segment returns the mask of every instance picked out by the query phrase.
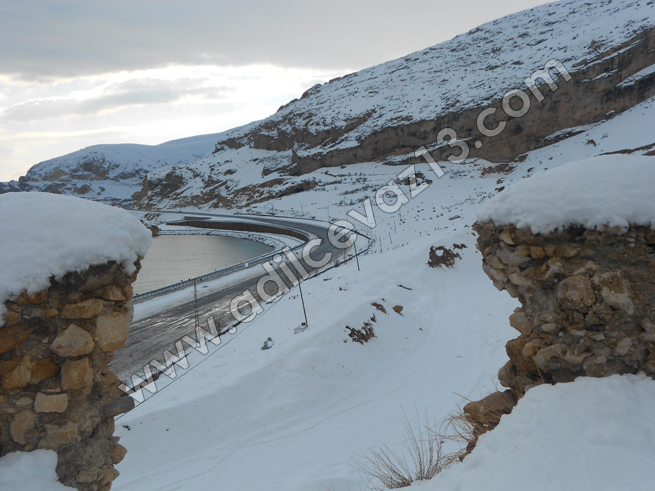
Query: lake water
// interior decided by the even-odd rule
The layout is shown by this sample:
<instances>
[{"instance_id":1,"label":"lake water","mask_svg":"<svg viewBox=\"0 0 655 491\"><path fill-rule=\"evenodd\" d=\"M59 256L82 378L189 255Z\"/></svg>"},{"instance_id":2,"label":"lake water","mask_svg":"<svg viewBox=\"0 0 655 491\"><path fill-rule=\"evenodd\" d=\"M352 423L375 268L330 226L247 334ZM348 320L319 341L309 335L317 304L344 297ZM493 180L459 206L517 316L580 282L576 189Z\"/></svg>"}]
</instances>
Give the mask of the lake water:
<instances>
[{"instance_id":1,"label":"lake water","mask_svg":"<svg viewBox=\"0 0 655 491\"><path fill-rule=\"evenodd\" d=\"M152 245L142 263L142 268L138 275L137 281L133 285L135 293L142 293L228 267L272 251L271 247L252 241L220 236L186 235L154 236Z\"/></svg>"}]
</instances>

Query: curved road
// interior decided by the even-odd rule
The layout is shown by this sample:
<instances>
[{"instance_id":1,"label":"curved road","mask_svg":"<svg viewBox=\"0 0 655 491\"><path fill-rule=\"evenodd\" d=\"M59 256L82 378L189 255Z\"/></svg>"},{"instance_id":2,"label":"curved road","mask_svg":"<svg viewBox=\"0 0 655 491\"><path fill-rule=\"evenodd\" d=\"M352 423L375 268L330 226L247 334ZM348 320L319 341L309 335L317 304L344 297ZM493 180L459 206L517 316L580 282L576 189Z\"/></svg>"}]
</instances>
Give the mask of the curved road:
<instances>
[{"instance_id":1,"label":"curved road","mask_svg":"<svg viewBox=\"0 0 655 491\"><path fill-rule=\"evenodd\" d=\"M155 359L163 364L165 360L162 353L167 350L176 355L175 343L186 334L196 340L195 332L194 303L191 297L188 302L159 312L132 323L127 341L124 347L116 353L109 368L123 380L128 380L133 373L143 373L143 366ZM261 264L252 268L253 274L246 278L239 279L219 290L198 298L198 309L201 326L208 331L207 320L211 314L222 334L226 328L236 320L230 311L231 300L242 293L247 289L254 295L259 303L264 304L256 290L257 281L267 274ZM331 260L345 254L345 250L334 246L328 239L328 230L329 224L311 220L304 221L273 217L256 217L217 215L180 212L187 216L210 216L214 222L228 217L232 223L236 219L245 224L259 223L292 229L311 234L322 241L319 246L312 248L310 256L314 261L320 261L328 254L332 254ZM274 283L270 282L265 285L267 294L275 294L277 287ZM292 261L284 259L296 278L301 277ZM303 261L300 254L296 253L306 271L310 274L316 270ZM280 276L290 288L291 283L277 267Z\"/></svg>"}]
</instances>

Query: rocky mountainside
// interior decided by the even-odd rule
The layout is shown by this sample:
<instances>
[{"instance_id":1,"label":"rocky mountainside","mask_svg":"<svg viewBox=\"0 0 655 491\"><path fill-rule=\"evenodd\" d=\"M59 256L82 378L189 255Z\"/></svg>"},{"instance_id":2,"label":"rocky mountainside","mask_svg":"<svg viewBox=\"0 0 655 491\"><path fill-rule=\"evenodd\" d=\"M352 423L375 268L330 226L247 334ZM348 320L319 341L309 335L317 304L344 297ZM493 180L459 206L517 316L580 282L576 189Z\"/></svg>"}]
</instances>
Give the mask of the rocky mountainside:
<instances>
[{"instance_id":1,"label":"rocky mountainside","mask_svg":"<svg viewBox=\"0 0 655 491\"><path fill-rule=\"evenodd\" d=\"M183 206L242 207L314 188L318 185L312 174L320 168L372 162L394 165L416 162L415 151L424 145L438 161L462 152L446 140L455 134L465 145L469 159L483 159L496 163L518 162L530 151L580 132L572 129L607 119L655 95L655 2L644 0L630 0L587 2L575 0L544 5L493 21L446 42L393 61L317 85L264 121L225 133L217 143L212 156L178 169L161 169L148 175L142 190L134 196L137 205L146 208L176 205ZM482 127L478 117L484 109L497 108L495 114L487 114ZM507 123L500 134L490 136L501 120ZM514 90L523 91L514 95L504 107L503 96ZM453 130L450 134L439 133L447 127Z\"/></svg>"},{"instance_id":2,"label":"rocky mountainside","mask_svg":"<svg viewBox=\"0 0 655 491\"><path fill-rule=\"evenodd\" d=\"M34 166L18 181L0 184L0 194L12 191L44 191L60 194L71 194L94 199L104 199L121 200L129 199L136 189L140 188L143 180L148 173L163 167L178 165L186 165L210 154L221 134L210 134L170 141L156 146L132 144L94 145L67 155L42 162Z\"/></svg>"}]
</instances>

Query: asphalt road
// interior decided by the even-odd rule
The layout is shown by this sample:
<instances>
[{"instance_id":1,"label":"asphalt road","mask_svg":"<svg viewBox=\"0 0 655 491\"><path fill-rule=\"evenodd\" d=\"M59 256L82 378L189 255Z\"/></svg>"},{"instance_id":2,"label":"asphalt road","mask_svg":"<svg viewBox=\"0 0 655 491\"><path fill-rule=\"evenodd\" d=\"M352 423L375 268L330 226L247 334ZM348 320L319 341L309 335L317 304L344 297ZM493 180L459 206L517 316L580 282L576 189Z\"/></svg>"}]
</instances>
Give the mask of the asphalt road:
<instances>
[{"instance_id":1,"label":"asphalt road","mask_svg":"<svg viewBox=\"0 0 655 491\"><path fill-rule=\"evenodd\" d=\"M129 336L124 347L117 351L109 367L123 380L129 380L131 373L143 373L142 367L154 359L164 364L163 352L167 350L176 355L175 343L187 334L195 340L195 311L193 299L190 295L189 302L159 312L132 323ZM230 310L230 301L247 289L263 304L256 288L258 280L267 274L262 265L253 267L253 276L237 280L221 289L203 296L201 285L198 289L198 309L201 326L207 331L207 319L209 315L213 316L217 327L223 332L236 321ZM292 220L274 217L252 217L238 216L239 220L245 223L257 222L295 229L312 234L322 240L321 244L311 251L311 258L318 262L328 253L332 253L332 260L344 254L345 250L335 247L328 239L328 224L324 222ZM277 287L273 282L267 282L266 293L275 294ZM300 276L291 261L285 261L297 278ZM278 270L280 276L288 286L292 286L285 275ZM300 261L310 275L315 269ZM202 216L202 213L184 213L184 215ZM210 215L219 221L224 216ZM229 216L233 219L238 217Z\"/></svg>"}]
</instances>

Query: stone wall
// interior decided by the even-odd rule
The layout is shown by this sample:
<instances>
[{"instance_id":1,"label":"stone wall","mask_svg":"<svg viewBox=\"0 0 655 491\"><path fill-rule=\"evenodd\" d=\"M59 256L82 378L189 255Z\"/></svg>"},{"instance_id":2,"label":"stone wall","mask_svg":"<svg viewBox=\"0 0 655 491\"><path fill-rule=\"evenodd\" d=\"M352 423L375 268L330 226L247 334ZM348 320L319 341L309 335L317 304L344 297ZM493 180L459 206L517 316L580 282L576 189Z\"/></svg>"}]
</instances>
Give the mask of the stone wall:
<instances>
[{"instance_id":1,"label":"stone wall","mask_svg":"<svg viewBox=\"0 0 655 491\"><path fill-rule=\"evenodd\" d=\"M133 310L129 302L133 295L132 284L141 266L137 260L137 271L130 276L115 262L92 267L81 273L69 273L60 281L51 280L50 288L33 295L23 294L14 301L7 302L4 326L0 327L0 457L10 452L49 449L58 452L57 473L62 484L82 490L108 490L118 473L113 466L122 460L126 451L114 436L114 417L132 408L134 401L118 389L118 379L107 367L115 351L122 347L127 337Z\"/></svg>"},{"instance_id":2,"label":"stone wall","mask_svg":"<svg viewBox=\"0 0 655 491\"><path fill-rule=\"evenodd\" d=\"M510 413L517 401L530 387L545 383L569 382L580 376L604 377L608 375L643 372L655 378L655 231L647 227L633 226L627 232L606 228L601 231L571 228L546 235L536 235L527 229L519 229L512 225L500 227L491 222L475 224L473 228L479 235L477 246L483 255L483 269L499 290L505 290L522 304L510 317L510 323L521 335L505 344L509 360L498 372L499 383L508 389L464 406L464 416L474 428L474 439L467 448L468 453L473 449L479 435L494 428L502 415Z\"/></svg>"},{"instance_id":3,"label":"stone wall","mask_svg":"<svg viewBox=\"0 0 655 491\"><path fill-rule=\"evenodd\" d=\"M507 343L506 348L510 360L499 372L499 383L522 394L528 387L536 383L569 382L579 376L599 377L642 371L655 377L655 232L648 227L632 227L625 233L619 230L606 229L601 231L571 228L544 236L510 226L496 227L492 222L473 226L479 235L478 246L484 257L483 268L496 287L519 299L521 306L510 316L510 323L521 335Z\"/></svg>"}]
</instances>

